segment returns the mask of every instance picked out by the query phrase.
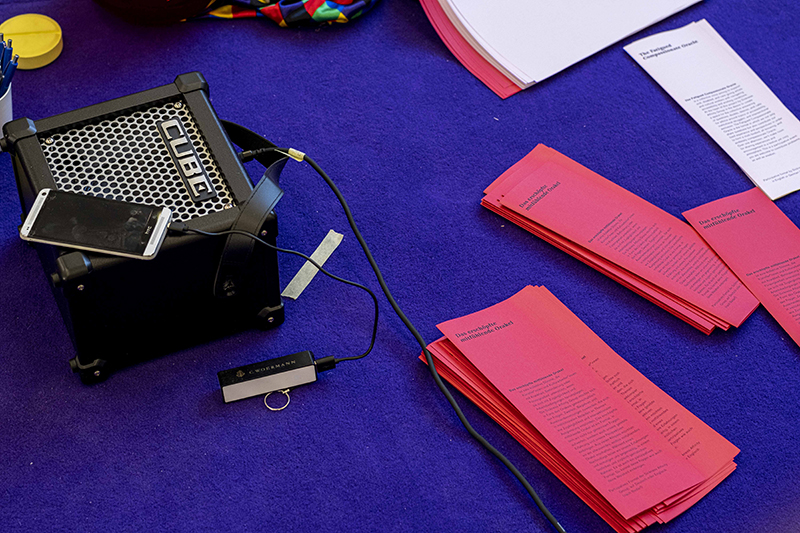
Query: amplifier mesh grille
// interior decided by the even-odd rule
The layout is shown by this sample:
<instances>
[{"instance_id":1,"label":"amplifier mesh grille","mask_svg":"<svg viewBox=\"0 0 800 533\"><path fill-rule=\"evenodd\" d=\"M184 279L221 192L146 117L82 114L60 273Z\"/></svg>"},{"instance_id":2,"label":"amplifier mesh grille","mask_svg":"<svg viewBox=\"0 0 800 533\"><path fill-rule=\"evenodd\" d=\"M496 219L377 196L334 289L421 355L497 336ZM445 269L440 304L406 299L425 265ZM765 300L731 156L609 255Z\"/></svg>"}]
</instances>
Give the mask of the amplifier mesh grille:
<instances>
[{"instance_id":1,"label":"amplifier mesh grille","mask_svg":"<svg viewBox=\"0 0 800 533\"><path fill-rule=\"evenodd\" d=\"M40 139L44 154L59 190L161 207L169 207L173 212L173 220L184 221L226 209L235 204L232 195L191 115L182 103L169 103L163 105L121 116L53 135L47 139ZM164 142L157 129L158 122L177 118L181 120L219 196L198 204L194 203L186 190Z\"/></svg>"}]
</instances>

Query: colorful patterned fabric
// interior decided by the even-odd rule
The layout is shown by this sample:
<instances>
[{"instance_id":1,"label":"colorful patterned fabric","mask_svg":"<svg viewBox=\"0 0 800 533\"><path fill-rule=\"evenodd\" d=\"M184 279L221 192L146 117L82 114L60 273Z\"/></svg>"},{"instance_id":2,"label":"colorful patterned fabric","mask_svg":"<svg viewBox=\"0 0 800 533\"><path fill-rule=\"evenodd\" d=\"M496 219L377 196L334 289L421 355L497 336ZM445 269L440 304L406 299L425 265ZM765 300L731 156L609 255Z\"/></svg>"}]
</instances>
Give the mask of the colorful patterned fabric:
<instances>
[{"instance_id":1,"label":"colorful patterned fabric","mask_svg":"<svg viewBox=\"0 0 800 533\"><path fill-rule=\"evenodd\" d=\"M220 0L213 3L201 17L232 19L263 16L269 18L282 27L288 27L306 25L317 25L325 23L344 23L362 15L371 9L378 0L339 0L335 1L327 0Z\"/></svg>"}]
</instances>

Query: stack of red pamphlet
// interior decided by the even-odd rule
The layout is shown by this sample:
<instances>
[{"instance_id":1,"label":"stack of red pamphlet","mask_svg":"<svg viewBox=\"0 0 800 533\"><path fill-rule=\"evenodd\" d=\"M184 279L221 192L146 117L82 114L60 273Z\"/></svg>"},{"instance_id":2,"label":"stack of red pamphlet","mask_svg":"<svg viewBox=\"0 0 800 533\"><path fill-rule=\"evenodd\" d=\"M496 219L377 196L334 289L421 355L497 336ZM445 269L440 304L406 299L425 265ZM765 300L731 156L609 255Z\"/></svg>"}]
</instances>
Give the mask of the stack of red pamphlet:
<instances>
[{"instance_id":1,"label":"stack of red pamphlet","mask_svg":"<svg viewBox=\"0 0 800 533\"><path fill-rule=\"evenodd\" d=\"M440 375L496 421L618 532L636 532L656 522L666 522L688 509L734 471L738 449L628 364L545 288L529 286L507 300L486 309L438 325L445 336L428 346Z\"/></svg>"},{"instance_id":2,"label":"stack of red pamphlet","mask_svg":"<svg viewBox=\"0 0 800 533\"><path fill-rule=\"evenodd\" d=\"M707 334L717 327L727 330L731 325L738 327L758 306L758 301L689 225L556 151L539 144L535 149L504 173L486 189L482 205L598 270Z\"/></svg>"}]
</instances>

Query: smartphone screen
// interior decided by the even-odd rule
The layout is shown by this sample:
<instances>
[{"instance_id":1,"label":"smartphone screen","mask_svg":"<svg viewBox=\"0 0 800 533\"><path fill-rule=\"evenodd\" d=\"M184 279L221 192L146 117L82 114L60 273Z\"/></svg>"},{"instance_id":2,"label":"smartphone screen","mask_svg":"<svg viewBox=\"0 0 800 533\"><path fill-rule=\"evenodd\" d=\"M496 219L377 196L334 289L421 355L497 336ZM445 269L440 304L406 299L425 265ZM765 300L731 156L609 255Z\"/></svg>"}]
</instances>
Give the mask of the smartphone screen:
<instances>
[{"instance_id":1,"label":"smartphone screen","mask_svg":"<svg viewBox=\"0 0 800 533\"><path fill-rule=\"evenodd\" d=\"M31 225L27 220L20 235L28 240L73 246L77 248L129 256L139 256L154 255L164 236L155 233L165 233L170 211L165 209L167 220L160 220L162 209L148 206L71 193L50 190L41 194L42 198L38 211L35 204L29 216L35 217Z\"/></svg>"}]
</instances>

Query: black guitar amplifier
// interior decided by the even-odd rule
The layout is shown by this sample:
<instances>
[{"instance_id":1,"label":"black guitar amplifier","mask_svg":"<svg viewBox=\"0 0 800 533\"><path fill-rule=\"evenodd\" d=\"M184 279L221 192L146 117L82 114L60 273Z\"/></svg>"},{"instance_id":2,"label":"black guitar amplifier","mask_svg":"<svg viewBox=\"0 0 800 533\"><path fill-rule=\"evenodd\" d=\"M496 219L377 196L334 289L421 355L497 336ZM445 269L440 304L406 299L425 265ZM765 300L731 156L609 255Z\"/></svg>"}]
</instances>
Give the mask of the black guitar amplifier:
<instances>
[{"instance_id":1,"label":"black guitar amplifier","mask_svg":"<svg viewBox=\"0 0 800 533\"><path fill-rule=\"evenodd\" d=\"M233 145L248 149L272 144L244 128L219 120L208 99L208 84L198 72L178 76L172 84L40 120L18 119L4 125L4 149L11 153L24 219L40 190L47 188L171 208L174 221L184 222L189 228L213 232L231 229L254 187ZM254 246L242 268L238 290L215 295L215 282L226 237L182 235L167 237L156 257L149 262L40 244L35 245L77 353L69 363L85 382L104 379L111 370L248 328L270 328L283 323L276 252L264 246ZM287 159L275 154L258 159L268 167L264 179L276 180ZM182 136L194 146L193 161L179 160L169 145ZM271 211L258 232L265 241L276 244L277 216Z\"/></svg>"}]
</instances>

